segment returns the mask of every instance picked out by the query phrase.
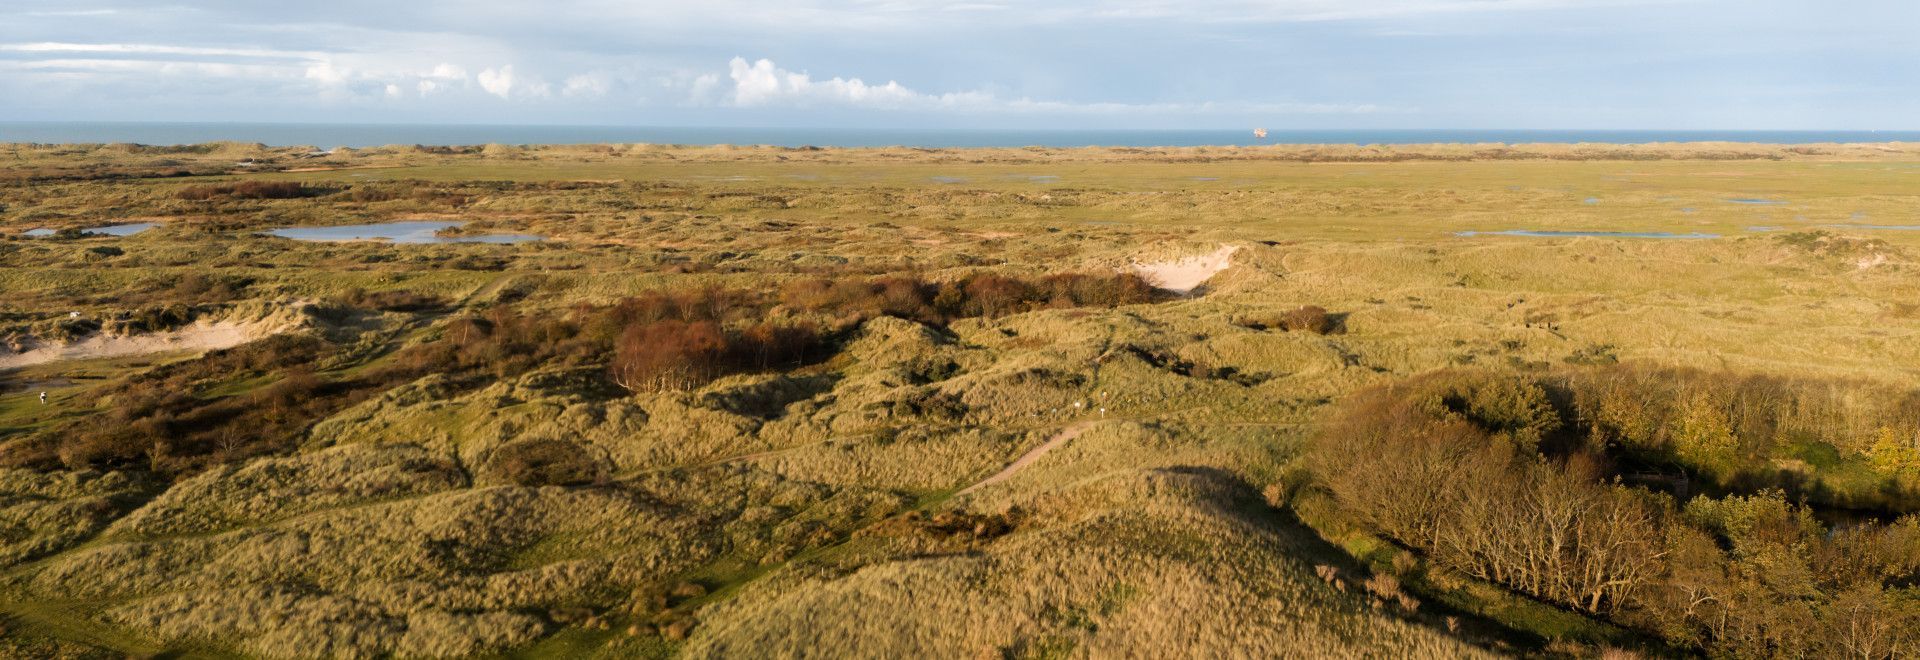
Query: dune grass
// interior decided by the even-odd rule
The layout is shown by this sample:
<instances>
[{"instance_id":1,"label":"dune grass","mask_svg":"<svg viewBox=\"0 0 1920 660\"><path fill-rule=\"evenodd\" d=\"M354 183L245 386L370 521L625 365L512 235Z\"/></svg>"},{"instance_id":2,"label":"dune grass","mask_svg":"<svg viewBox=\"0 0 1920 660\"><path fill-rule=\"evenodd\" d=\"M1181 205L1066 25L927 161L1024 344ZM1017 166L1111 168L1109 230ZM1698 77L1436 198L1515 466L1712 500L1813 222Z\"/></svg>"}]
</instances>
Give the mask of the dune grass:
<instances>
[{"instance_id":1,"label":"dune grass","mask_svg":"<svg viewBox=\"0 0 1920 660\"><path fill-rule=\"evenodd\" d=\"M310 364L227 370L217 355L169 354L46 364L0 374L0 454L38 446L69 423L138 408L107 394L156 373L200 403L261 401L295 372L318 383L365 383L263 453L209 451L186 471L127 462L92 472L45 461L0 479L6 626L27 652L177 653L187 657L564 657L977 655L1075 657L1163 653L1431 657L1704 650L1461 574L1435 578L1419 551L1393 544L1315 493L1304 452L1331 412L1363 390L1465 368L1538 380L1630 365L1853 387L1885 403L1920 388L1920 281L1913 277L1920 234L1838 225L1911 224L1920 151L1912 145L1429 146L1134 150L819 150L637 146L357 150L314 160L242 144L202 148L22 147L0 181L0 234L154 219L161 227L133 236L0 240L0 338L20 347L72 334L73 311L112 334L173 305L210 319L268 320L326 346ZM546 333L633 296L713 290L765 294L752 319L715 316L730 331L763 319L837 329L820 355L780 366L744 362L663 388L620 388L617 349L557 334L542 345L464 337L478 317ZM1231 266L1192 294L929 315L781 297L819 281L952 283L1103 272L1212 253L1236 245ZM1872 428L1767 438L1751 469L1814 470L1833 492L1862 493L1906 477L1903 426L1887 441ZM257 235L265 228L409 219L467 220L460 233L532 233L548 240L518 244L307 243ZM1703 240L1454 235L1512 229L1720 234ZM1067 428L1085 429L1005 478L960 495ZM299 182L301 196L238 194L245 182Z\"/></svg>"}]
</instances>

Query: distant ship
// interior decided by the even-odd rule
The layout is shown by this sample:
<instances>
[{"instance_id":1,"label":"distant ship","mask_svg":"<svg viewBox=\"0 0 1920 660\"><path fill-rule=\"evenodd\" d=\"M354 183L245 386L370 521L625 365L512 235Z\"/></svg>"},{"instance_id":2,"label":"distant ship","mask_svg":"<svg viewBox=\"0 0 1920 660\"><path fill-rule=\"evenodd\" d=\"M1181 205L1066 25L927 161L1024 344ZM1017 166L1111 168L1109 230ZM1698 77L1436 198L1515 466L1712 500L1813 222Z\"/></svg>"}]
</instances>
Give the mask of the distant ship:
<instances>
[{"instance_id":1,"label":"distant ship","mask_svg":"<svg viewBox=\"0 0 1920 660\"><path fill-rule=\"evenodd\" d=\"M1255 139L1265 139L1268 135L1267 129L1263 128L1255 128L1253 132Z\"/></svg>"}]
</instances>

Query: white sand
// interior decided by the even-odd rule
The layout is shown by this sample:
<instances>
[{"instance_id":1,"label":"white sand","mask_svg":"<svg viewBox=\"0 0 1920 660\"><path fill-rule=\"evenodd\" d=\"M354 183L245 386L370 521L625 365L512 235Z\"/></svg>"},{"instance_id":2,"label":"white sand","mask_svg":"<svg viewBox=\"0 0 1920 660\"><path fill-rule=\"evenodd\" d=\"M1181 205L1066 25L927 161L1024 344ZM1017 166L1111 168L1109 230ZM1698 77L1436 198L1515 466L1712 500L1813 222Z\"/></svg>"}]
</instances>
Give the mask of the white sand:
<instances>
[{"instance_id":1,"label":"white sand","mask_svg":"<svg viewBox=\"0 0 1920 660\"><path fill-rule=\"evenodd\" d=\"M197 323L174 331L128 336L114 336L94 335L73 343L40 346L17 354L0 354L0 369L16 368L66 360L106 358L175 351L206 351L232 347L272 333L264 324L221 321Z\"/></svg>"},{"instance_id":2,"label":"white sand","mask_svg":"<svg viewBox=\"0 0 1920 660\"><path fill-rule=\"evenodd\" d=\"M1171 261L1135 263L1133 269L1158 288L1183 294L1191 292L1216 274L1225 270L1231 265L1231 256L1239 250L1239 246L1223 245L1217 251L1207 255L1187 257Z\"/></svg>"}]
</instances>

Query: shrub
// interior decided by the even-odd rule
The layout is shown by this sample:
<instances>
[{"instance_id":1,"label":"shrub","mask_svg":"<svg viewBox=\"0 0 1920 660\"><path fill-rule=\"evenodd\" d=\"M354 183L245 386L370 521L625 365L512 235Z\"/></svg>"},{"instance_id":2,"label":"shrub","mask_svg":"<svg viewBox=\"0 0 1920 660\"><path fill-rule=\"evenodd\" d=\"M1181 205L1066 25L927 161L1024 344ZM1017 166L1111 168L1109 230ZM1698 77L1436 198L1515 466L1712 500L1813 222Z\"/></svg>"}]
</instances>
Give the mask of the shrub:
<instances>
[{"instance_id":1,"label":"shrub","mask_svg":"<svg viewBox=\"0 0 1920 660\"><path fill-rule=\"evenodd\" d=\"M1160 293L1136 274L1056 274L1030 280L990 273L980 273L957 280L935 284L913 277L890 276L868 281L819 279L794 281L782 288L779 301L789 308L863 318L886 315L930 324L943 324L962 317L996 317L1051 307L1106 306L1146 303L1159 299Z\"/></svg>"},{"instance_id":2,"label":"shrub","mask_svg":"<svg viewBox=\"0 0 1920 660\"><path fill-rule=\"evenodd\" d=\"M414 312L436 310L446 308L449 302L436 296L409 291L396 290L371 292L356 288L335 296L331 301L344 306L383 311Z\"/></svg>"},{"instance_id":3,"label":"shrub","mask_svg":"<svg viewBox=\"0 0 1920 660\"><path fill-rule=\"evenodd\" d=\"M496 449L488 459L488 468L493 474L518 485L532 487L555 485L561 486L582 485L595 483L605 478L604 471L585 448L575 443L553 439L534 439L511 442Z\"/></svg>"},{"instance_id":4,"label":"shrub","mask_svg":"<svg viewBox=\"0 0 1920 660\"><path fill-rule=\"evenodd\" d=\"M1338 315L1329 314L1326 309L1319 306L1307 305L1299 308L1267 316L1243 318L1235 322L1239 325L1258 330L1275 329L1287 332L1308 332L1321 335L1336 334L1344 331L1344 326Z\"/></svg>"},{"instance_id":5,"label":"shrub","mask_svg":"<svg viewBox=\"0 0 1920 660\"><path fill-rule=\"evenodd\" d=\"M308 187L299 182L285 181L242 181L233 183L209 184L189 186L180 190L177 195L180 199L192 201L205 201L219 198L242 199L294 199L320 194L323 189Z\"/></svg>"},{"instance_id":6,"label":"shrub","mask_svg":"<svg viewBox=\"0 0 1920 660\"><path fill-rule=\"evenodd\" d=\"M615 382L632 391L651 391L671 389L693 389L729 372L797 364L822 351L823 337L814 327L806 325L781 325L764 322L736 331L727 331L714 321L662 320L627 326L617 343L611 373Z\"/></svg>"},{"instance_id":7,"label":"shrub","mask_svg":"<svg viewBox=\"0 0 1920 660\"><path fill-rule=\"evenodd\" d=\"M718 375L719 364L729 349L727 338L717 323L710 321L687 322L675 320L664 320L646 324L629 326L617 344L613 373L615 382L632 391L671 389L689 389L712 379Z\"/></svg>"}]
</instances>

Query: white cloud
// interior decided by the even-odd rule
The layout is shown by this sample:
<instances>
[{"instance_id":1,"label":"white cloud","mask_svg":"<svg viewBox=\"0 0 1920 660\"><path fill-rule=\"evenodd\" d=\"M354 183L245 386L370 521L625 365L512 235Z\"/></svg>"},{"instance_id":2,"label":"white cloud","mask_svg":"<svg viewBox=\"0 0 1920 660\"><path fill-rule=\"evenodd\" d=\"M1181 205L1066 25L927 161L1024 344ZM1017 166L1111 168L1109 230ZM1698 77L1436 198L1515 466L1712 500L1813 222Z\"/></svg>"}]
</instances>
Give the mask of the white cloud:
<instances>
[{"instance_id":1,"label":"white cloud","mask_svg":"<svg viewBox=\"0 0 1920 660\"><path fill-rule=\"evenodd\" d=\"M323 60L307 67L305 73L306 78L318 81L322 85L334 86L342 84L353 78L354 74L351 69L336 66L330 61Z\"/></svg>"},{"instance_id":2,"label":"white cloud","mask_svg":"<svg viewBox=\"0 0 1920 660\"><path fill-rule=\"evenodd\" d=\"M510 98L514 85L514 72L511 64L497 69L490 68L478 73L478 84L487 92L505 99Z\"/></svg>"},{"instance_id":3,"label":"white cloud","mask_svg":"<svg viewBox=\"0 0 1920 660\"><path fill-rule=\"evenodd\" d=\"M709 73L696 76L690 85L690 101L697 105L705 105L714 102L720 88L720 80L718 75ZM674 87L678 82L671 79L661 81L663 87Z\"/></svg>"},{"instance_id":4,"label":"white cloud","mask_svg":"<svg viewBox=\"0 0 1920 660\"><path fill-rule=\"evenodd\" d=\"M553 0L543 3L488 12L491 19L529 28L565 24L574 16L591 15L595 24L616 31L662 36L706 33L718 25L786 36L799 32L934 33L962 28L1079 25L1101 23L1228 24L1416 19L1447 14L1517 14L1588 8L1619 8L1704 2L1709 0L995 0L991 1L901 0L708 0L673 3L608 0Z\"/></svg>"},{"instance_id":5,"label":"white cloud","mask_svg":"<svg viewBox=\"0 0 1920 660\"><path fill-rule=\"evenodd\" d=\"M697 105L720 103L741 108L839 106L884 110L958 110L1010 114L1081 114L1085 115L1262 113L1267 114L1363 114L1393 111L1373 104L1308 103L1298 102L1163 102L1147 103L1054 101L1025 98L1003 98L984 91L947 92L938 94L922 93L891 80L883 84L869 84L858 78L815 80L810 74L783 69L767 58L752 62L737 56L729 62L730 89L723 89L721 79L715 74L698 75L688 86L688 100Z\"/></svg>"},{"instance_id":6,"label":"white cloud","mask_svg":"<svg viewBox=\"0 0 1920 660\"><path fill-rule=\"evenodd\" d=\"M780 69L769 59L761 59L749 64L744 58L736 57L731 60L729 76L734 83L733 105L752 106L783 102L807 103L817 101L868 106L898 106L926 100L925 96L909 90L893 80L881 85L869 85L858 78L844 79L837 77L823 81L814 81L808 74Z\"/></svg>"},{"instance_id":7,"label":"white cloud","mask_svg":"<svg viewBox=\"0 0 1920 660\"><path fill-rule=\"evenodd\" d=\"M384 90L387 97L392 98L398 98L402 96L404 92L399 85L390 83L385 86Z\"/></svg>"},{"instance_id":8,"label":"white cloud","mask_svg":"<svg viewBox=\"0 0 1920 660\"><path fill-rule=\"evenodd\" d=\"M553 94L552 86L539 77L518 74L512 64L483 70L475 78L484 92L509 100L518 95L523 98L550 98Z\"/></svg>"},{"instance_id":9,"label":"white cloud","mask_svg":"<svg viewBox=\"0 0 1920 660\"><path fill-rule=\"evenodd\" d=\"M568 97L587 97L592 98L606 96L610 91L612 86L610 77L603 73L596 72L571 76L565 80L561 95Z\"/></svg>"}]
</instances>

